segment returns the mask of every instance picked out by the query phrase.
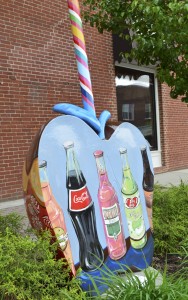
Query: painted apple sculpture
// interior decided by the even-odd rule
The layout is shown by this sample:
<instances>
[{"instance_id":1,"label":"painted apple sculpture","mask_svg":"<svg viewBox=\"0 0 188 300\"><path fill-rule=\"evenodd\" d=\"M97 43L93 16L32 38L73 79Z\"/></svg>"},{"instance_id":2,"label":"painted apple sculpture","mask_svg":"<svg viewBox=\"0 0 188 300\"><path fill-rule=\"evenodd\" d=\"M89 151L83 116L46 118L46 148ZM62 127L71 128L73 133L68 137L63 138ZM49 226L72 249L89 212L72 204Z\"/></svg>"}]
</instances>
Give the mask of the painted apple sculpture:
<instances>
[{"instance_id":1,"label":"painted apple sculpture","mask_svg":"<svg viewBox=\"0 0 188 300\"><path fill-rule=\"evenodd\" d=\"M128 123L123 123L113 132L108 140L102 140L91 127L78 117L68 115L56 117L41 128L36 137L26 158L23 170L23 185L26 209L32 227L38 230L42 230L48 228L59 243L60 256L65 258L70 265L73 274L81 279L81 286L86 292L92 288L92 278L101 278L108 268L116 274L130 268L134 270L146 269L151 263L153 255L153 239L148 218L143 187L143 176L144 170L141 149L145 149L151 169L153 172L150 152L147 141L136 127ZM96 283L102 294L106 287L97 279Z\"/></svg>"}]
</instances>

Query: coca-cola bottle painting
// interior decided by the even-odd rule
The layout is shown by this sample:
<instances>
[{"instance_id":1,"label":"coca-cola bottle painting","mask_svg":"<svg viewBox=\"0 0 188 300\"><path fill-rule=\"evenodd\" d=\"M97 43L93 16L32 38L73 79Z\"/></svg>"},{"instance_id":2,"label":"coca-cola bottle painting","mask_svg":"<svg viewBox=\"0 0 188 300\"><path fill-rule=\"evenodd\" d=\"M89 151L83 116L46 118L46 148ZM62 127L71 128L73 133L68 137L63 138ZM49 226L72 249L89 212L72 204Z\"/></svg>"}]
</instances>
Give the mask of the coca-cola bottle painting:
<instances>
[{"instance_id":1,"label":"coca-cola bottle painting","mask_svg":"<svg viewBox=\"0 0 188 300\"><path fill-rule=\"evenodd\" d=\"M92 271L96 269L101 266L104 260L104 255L103 250L99 241L96 226L96 222L94 204L92 200L88 189L86 185L86 181L84 176L79 166L76 156L74 148L74 143L70 140L63 144L66 151L66 185L68 192L68 211L78 239L79 245L79 253L80 267L85 271Z\"/></svg>"},{"instance_id":2,"label":"coca-cola bottle painting","mask_svg":"<svg viewBox=\"0 0 188 300\"><path fill-rule=\"evenodd\" d=\"M48 218L49 226L57 239L59 243L60 248L63 252L65 257L69 263L73 274L75 275L76 273L72 256L72 253L67 231L63 212L53 195L50 185L47 173L47 163L46 161L42 161L39 165L39 170L41 187L43 196L43 198L48 216Z\"/></svg>"},{"instance_id":3,"label":"coca-cola bottle painting","mask_svg":"<svg viewBox=\"0 0 188 300\"><path fill-rule=\"evenodd\" d=\"M94 154L96 161L97 169L99 177L99 181L98 198L103 224L109 255L113 260L117 260L121 258L125 255L126 251L126 246L122 223L120 211L119 204L116 192L109 180L107 173L103 153L103 151L97 149Z\"/></svg>"}]
</instances>

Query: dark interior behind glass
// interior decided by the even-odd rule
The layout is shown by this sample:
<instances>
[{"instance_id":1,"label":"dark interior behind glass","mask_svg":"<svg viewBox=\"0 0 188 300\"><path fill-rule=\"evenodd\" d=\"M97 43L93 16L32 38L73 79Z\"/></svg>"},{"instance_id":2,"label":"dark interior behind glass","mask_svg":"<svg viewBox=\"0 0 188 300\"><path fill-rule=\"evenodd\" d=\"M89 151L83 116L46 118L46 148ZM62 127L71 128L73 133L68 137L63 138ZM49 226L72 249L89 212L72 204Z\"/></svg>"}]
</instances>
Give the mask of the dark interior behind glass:
<instances>
[{"instance_id":1,"label":"dark interior behind glass","mask_svg":"<svg viewBox=\"0 0 188 300\"><path fill-rule=\"evenodd\" d=\"M139 128L151 146L151 150L157 150L157 143L156 120L155 93L154 80L154 74L122 67L117 66L115 67L116 77L116 90L117 98L118 120L124 122L129 122Z\"/></svg>"}]
</instances>

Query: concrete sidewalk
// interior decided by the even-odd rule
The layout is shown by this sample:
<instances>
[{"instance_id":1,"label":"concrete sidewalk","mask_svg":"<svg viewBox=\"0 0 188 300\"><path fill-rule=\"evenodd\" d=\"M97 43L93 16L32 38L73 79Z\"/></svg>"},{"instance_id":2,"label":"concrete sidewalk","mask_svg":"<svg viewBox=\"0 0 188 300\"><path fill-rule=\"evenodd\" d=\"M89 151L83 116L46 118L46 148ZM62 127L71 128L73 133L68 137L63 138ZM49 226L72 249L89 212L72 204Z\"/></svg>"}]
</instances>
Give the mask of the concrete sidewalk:
<instances>
[{"instance_id":1,"label":"concrete sidewalk","mask_svg":"<svg viewBox=\"0 0 188 300\"><path fill-rule=\"evenodd\" d=\"M157 174L155 176L155 184L159 184L164 186L179 185L182 181L186 184L188 184L188 169L184 169L182 170L181 170L169 172ZM23 198L18 200L8 201L4 202L0 202L0 214L5 215L6 215L12 212L15 212L25 217L25 224L29 226L29 222L25 208L24 202Z\"/></svg>"},{"instance_id":2,"label":"concrete sidewalk","mask_svg":"<svg viewBox=\"0 0 188 300\"><path fill-rule=\"evenodd\" d=\"M188 184L188 169L182 169L184 170L180 170L168 172L157 174L154 176L155 180L155 184L159 184L165 186L169 186L173 185L176 186L180 184L182 180L182 182L186 183L184 184Z\"/></svg>"},{"instance_id":3,"label":"concrete sidewalk","mask_svg":"<svg viewBox=\"0 0 188 300\"><path fill-rule=\"evenodd\" d=\"M18 200L14 200L10 201L0 202L0 215L6 215L14 212L22 217L23 217L23 228L26 229L31 227L30 224L26 211L24 201L24 199L20 199Z\"/></svg>"},{"instance_id":4,"label":"concrete sidewalk","mask_svg":"<svg viewBox=\"0 0 188 300\"><path fill-rule=\"evenodd\" d=\"M30 224L26 211L24 201L24 199L20 199L18 200L14 200L10 201L0 202L0 215L6 215L14 212L22 217L23 217L23 228L26 229L31 227Z\"/></svg>"}]
</instances>

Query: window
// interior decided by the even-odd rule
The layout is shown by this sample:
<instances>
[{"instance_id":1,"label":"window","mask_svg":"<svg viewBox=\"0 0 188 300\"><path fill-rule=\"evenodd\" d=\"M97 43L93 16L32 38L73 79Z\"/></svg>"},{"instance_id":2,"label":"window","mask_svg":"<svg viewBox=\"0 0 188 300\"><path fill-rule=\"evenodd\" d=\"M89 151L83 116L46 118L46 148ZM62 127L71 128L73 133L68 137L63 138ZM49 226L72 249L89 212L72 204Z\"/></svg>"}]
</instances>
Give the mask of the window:
<instances>
[{"instance_id":1,"label":"window","mask_svg":"<svg viewBox=\"0 0 188 300\"><path fill-rule=\"evenodd\" d=\"M151 103L145 103L145 117L146 121L147 119L151 119Z\"/></svg>"},{"instance_id":2,"label":"window","mask_svg":"<svg viewBox=\"0 0 188 300\"><path fill-rule=\"evenodd\" d=\"M133 122L134 118L134 104L122 104L122 119L125 120L132 120Z\"/></svg>"},{"instance_id":3,"label":"window","mask_svg":"<svg viewBox=\"0 0 188 300\"><path fill-rule=\"evenodd\" d=\"M151 150L157 150L158 148L157 134L156 111L155 86L155 82L154 73L136 69L133 69L121 66L115 66L116 78L117 110L118 108L118 121L127 121L138 127L145 137L151 146Z\"/></svg>"}]
</instances>

